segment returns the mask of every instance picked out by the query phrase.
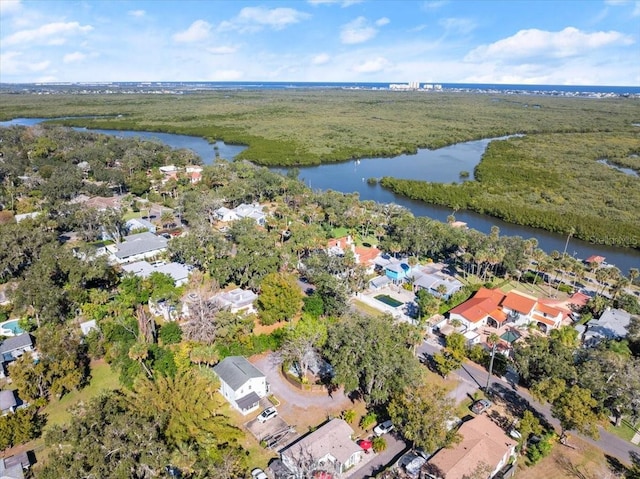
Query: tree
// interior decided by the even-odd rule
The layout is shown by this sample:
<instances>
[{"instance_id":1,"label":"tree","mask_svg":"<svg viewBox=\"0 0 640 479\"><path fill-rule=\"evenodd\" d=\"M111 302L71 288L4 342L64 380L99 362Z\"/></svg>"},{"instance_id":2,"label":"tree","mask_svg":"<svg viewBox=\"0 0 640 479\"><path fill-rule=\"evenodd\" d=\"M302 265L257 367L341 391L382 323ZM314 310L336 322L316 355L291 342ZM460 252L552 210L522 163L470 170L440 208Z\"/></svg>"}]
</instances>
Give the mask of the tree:
<instances>
[{"instance_id":1,"label":"tree","mask_svg":"<svg viewBox=\"0 0 640 479\"><path fill-rule=\"evenodd\" d=\"M260 295L256 302L259 312L259 317L262 324L269 325L282 321L287 321L292 319L300 310L302 306L302 292L297 284L295 276L285 273L272 273L265 276L260 286Z\"/></svg>"},{"instance_id":2,"label":"tree","mask_svg":"<svg viewBox=\"0 0 640 479\"><path fill-rule=\"evenodd\" d=\"M437 314L440 306L440 299L430 294L424 289L420 289L416 294L416 302L418 306L421 319L429 318L435 314Z\"/></svg>"},{"instance_id":3,"label":"tree","mask_svg":"<svg viewBox=\"0 0 640 479\"><path fill-rule=\"evenodd\" d=\"M575 385L562 392L552 404L552 416L559 420L562 429L561 438L566 438L566 432L570 430L575 430L596 439L600 436L597 425L600 418L595 409L597 405L597 401L593 398L590 391Z\"/></svg>"},{"instance_id":4,"label":"tree","mask_svg":"<svg viewBox=\"0 0 640 479\"><path fill-rule=\"evenodd\" d=\"M447 392L444 388L428 383L423 380L418 386L405 389L393 395L388 406L388 412L394 424L402 433L405 438L412 442L414 446L429 452L434 452L438 449L450 445L456 438L456 433L447 427L447 421L453 417L455 412L455 402L449 397Z\"/></svg>"},{"instance_id":5,"label":"tree","mask_svg":"<svg viewBox=\"0 0 640 479\"><path fill-rule=\"evenodd\" d=\"M158 336L164 345L175 344L179 343L182 339L182 330L177 322L170 322L161 326Z\"/></svg>"},{"instance_id":6,"label":"tree","mask_svg":"<svg viewBox=\"0 0 640 479\"><path fill-rule=\"evenodd\" d=\"M307 373L309 366L317 357L317 349L323 346L327 339L327 329L326 324L317 318L309 317L305 317L293 328L288 329L281 348L280 353L284 361L291 361L296 365L300 380L306 383L307 379Z\"/></svg>"},{"instance_id":7,"label":"tree","mask_svg":"<svg viewBox=\"0 0 640 479\"><path fill-rule=\"evenodd\" d=\"M517 429L520 434L520 438L519 441L522 448L525 449L527 448L529 438L533 435L539 435L543 432L543 428L538 418L529 410L525 410L522 418L519 422Z\"/></svg>"},{"instance_id":8,"label":"tree","mask_svg":"<svg viewBox=\"0 0 640 479\"><path fill-rule=\"evenodd\" d=\"M218 332L218 328L215 322L216 316L220 310L218 303L214 300L210 299L210 292L207 288L196 292L189 293L188 312L188 321L182 325L183 334L185 339L210 345L215 341Z\"/></svg>"},{"instance_id":9,"label":"tree","mask_svg":"<svg viewBox=\"0 0 640 479\"><path fill-rule=\"evenodd\" d=\"M337 384L342 384L347 392L356 392L362 395L369 404L379 404L387 401L393 392L401 391L406 387L414 383L418 379L419 363L407 345L408 341L403 329L398 327L389 316L372 317L355 314L341 320L330 326L324 352L333 367L335 375L333 380Z\"/></svg>"}]
</instances>

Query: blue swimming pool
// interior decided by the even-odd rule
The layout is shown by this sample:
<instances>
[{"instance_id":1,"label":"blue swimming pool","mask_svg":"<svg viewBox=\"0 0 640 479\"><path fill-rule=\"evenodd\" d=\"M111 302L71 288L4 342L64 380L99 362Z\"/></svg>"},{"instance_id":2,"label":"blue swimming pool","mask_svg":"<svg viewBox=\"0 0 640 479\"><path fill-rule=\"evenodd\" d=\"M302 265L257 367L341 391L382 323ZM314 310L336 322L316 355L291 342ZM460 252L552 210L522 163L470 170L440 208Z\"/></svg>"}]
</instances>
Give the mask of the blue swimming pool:
<instances>
[{"instance_id":1,"label":"blue swimming pool","mask_svg":"<svg viewBox=\"0 0 640 479\"><path fill-rule=\"evenodd\" d=\"M18 335L24 333L24 331L20 328L18 324L18 320L10 320L12 321L7 321L1 324L0 325L0 331L4 329L10 332L14 335Z\"/></svg>"}]
</instances>

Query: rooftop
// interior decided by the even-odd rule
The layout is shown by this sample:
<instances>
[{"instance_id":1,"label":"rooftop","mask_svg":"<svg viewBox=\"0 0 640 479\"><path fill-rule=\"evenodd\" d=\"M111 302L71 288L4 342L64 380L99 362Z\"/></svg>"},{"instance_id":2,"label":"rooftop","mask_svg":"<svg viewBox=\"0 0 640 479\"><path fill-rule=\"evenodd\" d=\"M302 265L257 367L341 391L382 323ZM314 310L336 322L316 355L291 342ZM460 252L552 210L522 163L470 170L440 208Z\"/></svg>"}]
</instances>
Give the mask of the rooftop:
<instances>
[{"instance_id":1,"label":"rooftop","mask_svg":"<svg viewBox=\"0 0 640 479\"><path fill-rule=\"evenodd\" d=\"M263 373L250 363L247 359L242 356L229 356L216 365L213 369L218 376L235 391L243 385L249 380L253 378L259 378L264 377Z\"/></svg>"},{"instance_id":2,"label":"rooftop","mask_svg":"<svg viewBox=\"0 0 640 479\"><path fill-rule=\"evenodd\" d=\"M354 433L353 429L342 419L335 418L293 444L282 450L281 454L294 458L304 454L310 455L317 460L330 455L340 462L344 464L353 454L362 450L351 438Z\"/></svg>"},{"instance_id":3,"label":"rooftop","mask_svg":"<svg viewBox=\"0 0 640 479\"><path fill-rule=\"evenodd\" d=\"M120 259L124 259L133 256L150 252L157 250L161 250L167 248L167 240L163 237L155 235L149 232L144 232L125 237L124 241L117 246L117 251L115 252L115 256Z\"/></svg>"},{"instance_id":4,"label":"rooftop","mask_svg":"<svg viewBox=\"0 0 640 479\"><path fill-rule=\"evenodd\" d=\"M22 348L27 347L33 346L33 342L31 337L28 333L24 333L17 336L10 337L5 340L0 346L0 355Z\"/></svg>"}]
</instances>

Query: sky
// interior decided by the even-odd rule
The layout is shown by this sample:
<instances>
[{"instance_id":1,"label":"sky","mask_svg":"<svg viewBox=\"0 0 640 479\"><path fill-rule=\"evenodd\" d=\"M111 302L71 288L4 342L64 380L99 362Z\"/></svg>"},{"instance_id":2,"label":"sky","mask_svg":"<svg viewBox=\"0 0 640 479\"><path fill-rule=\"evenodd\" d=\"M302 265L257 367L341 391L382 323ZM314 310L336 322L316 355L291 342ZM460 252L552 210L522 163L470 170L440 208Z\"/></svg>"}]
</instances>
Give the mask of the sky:
<instances>
[{"instance_id":1,"label":"sky","mask_svg":"<svg viewBox=\"0 0 640 479\"><path fill-rule=\"evenodd\" d=\"M215 1L197 0L114 1L0 0L0 83L154 81L242 81L438 83L475 83L640 86L640 1L618 0L523 1L443 0L426 1L380 0Z\"/></svg>"}]
</instances>

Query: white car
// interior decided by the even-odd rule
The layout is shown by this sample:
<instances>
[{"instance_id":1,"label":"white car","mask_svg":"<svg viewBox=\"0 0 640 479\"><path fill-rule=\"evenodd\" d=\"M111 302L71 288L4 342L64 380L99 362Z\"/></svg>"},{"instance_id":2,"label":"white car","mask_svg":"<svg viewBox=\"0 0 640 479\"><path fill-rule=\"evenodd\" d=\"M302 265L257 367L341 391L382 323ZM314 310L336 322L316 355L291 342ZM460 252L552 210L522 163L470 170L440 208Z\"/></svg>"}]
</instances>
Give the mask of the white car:
<instances>
[{"instance_id":1,"label":"white car","mask_svg":"<svg viewBox=\"0 0 640 479\"><path fill-rule=\"evenodd\" d=\"M257 420L261 423L263 423L272 418L278 415L278 413L275 407L269 407L262 411L262 412L257 418Z\"/></svg>"},{"instance_id":2,"label":"white car","mask_svg":"<svg viewBox=\"0 0 640 479\"><path fill-rule=\"evenodd\" d=\"M253 479L268 479L268 477L264 471L259 468L255 468L251 471L251 475Z\"/></svg>"},{"instance_id":3,"label":"white car","mask_svg":"<svg viewBox=\"0 0 640 479\"><path fill-rule=\"evenodd\" d=\"M374 434L377 436L381 436L387 433L388 433L394 429L394 426L390 419L377 425L374 429Z\"/></svg>"}]
</instances>

